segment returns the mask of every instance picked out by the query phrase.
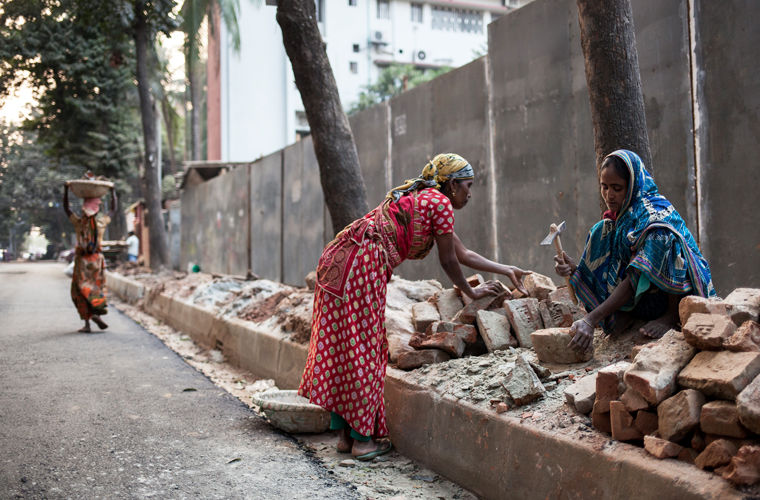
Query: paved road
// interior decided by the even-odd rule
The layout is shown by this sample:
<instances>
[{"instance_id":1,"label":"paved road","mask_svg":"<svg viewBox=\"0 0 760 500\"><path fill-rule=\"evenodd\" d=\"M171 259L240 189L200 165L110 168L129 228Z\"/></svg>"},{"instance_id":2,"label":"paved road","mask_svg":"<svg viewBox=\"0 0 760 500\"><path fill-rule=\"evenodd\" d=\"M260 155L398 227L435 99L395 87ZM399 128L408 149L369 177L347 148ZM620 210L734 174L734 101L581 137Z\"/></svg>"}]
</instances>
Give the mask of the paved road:
<instances>
[{"instance_id":1,"label":"paved road","mask_svg":"<svg viewBox=\"0 0 760 500\"><path fill-rule=\"evenodd\" d=\"M0 498L254 498L258 499L325 498L357 498L355 488L337 481L287 436L277 433L232 396L217 387L142 328L113 308L104 318L110 326L106 333L81 334L75 331L82 325L69 296L70 280L62 273L63 265L58 263L0 264Z\"/></svg>"}]
</instances>

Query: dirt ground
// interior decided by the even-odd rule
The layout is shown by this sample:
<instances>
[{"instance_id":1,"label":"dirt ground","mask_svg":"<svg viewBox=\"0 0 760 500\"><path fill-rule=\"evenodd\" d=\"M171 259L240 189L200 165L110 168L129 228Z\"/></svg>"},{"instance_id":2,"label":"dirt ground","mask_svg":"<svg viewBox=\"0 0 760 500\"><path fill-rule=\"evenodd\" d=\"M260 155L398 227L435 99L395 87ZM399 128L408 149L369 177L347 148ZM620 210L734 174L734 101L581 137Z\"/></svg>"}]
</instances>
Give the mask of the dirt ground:
<instances>
[{"instance_id":1,"label":"dirt ground","mask_svg":"<svg viewBox=\"0 0 760 500\"><path fill-rule=\"evenodd\" d=\"M353 460L346 454L340 454L335 450L336 436L329 432L322 434L305 434L292 436L330 472L340 479L355 486L360 494L368 499L477 499L472 493L394 451L367 463ZM254 393L275 386L271 380L259 380L251 374L226 363L221 352L200 347L188 336L181 333L135 307L111 297L110 303L123 312L161 340L193 367L258 413L257 408L253 406L251 397Z\"/></svg>"}]
</instances>

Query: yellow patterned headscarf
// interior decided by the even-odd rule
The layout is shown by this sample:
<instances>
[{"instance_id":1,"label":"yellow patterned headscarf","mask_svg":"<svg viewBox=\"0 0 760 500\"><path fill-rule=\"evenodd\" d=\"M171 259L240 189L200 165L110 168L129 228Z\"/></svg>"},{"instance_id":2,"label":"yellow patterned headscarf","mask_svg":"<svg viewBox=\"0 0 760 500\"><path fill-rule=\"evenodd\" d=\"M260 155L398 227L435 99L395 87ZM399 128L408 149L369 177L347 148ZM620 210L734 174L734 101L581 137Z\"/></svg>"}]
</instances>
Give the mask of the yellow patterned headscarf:
<instances>
[{"instance_id":1,"label":"yellow patterned headscarf","mask_svg":"<svg viewBox=\"0 0 760 500\"><path fill-rule=\"evenodd\" d=\"M424 167L419 177L406 180L404 184L394 188L386 194L386 198L392 198L395 202L405 193L419 189L430 187L440 188L441 184L445 183L446 181L456 179L461 180L474 178L474 171L469 162L459 155L454 153L444 153L436 156L429 162Z\"/></svg>"}]
</instances>

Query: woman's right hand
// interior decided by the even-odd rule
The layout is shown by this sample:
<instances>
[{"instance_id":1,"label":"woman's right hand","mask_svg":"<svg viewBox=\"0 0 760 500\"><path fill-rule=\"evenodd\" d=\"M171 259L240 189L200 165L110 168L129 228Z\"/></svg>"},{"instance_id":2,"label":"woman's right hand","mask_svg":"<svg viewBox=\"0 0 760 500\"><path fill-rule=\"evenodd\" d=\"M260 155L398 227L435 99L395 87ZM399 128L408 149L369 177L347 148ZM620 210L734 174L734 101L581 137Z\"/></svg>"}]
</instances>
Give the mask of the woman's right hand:
<instances>
[{"instance_id":1,"label":"woman's right hand","mask_svg":"<svg viewBox=\"0 0 760 500\"><path fill-rule=\"evenodd\" d=\"M472 289L473 294L469 297L475 300L482 298L489 295L497 295L505 291L505 289L500 282L496 281L489 281Z\"/></svg>"},{"instance_id":2,"label":"woman's right hand","mask_svg":"<svg viewBox=\"0 0 760 500\"><path fill-rule=\"evenodd\" d=\"M554 256L555 266L555 271L558 275L566 278L570 277L574 273L577 268L577 266L573 260L569 257L567 253L563 251L562 253L562 257L558 256Z\"/></svg>"}]
</instances>

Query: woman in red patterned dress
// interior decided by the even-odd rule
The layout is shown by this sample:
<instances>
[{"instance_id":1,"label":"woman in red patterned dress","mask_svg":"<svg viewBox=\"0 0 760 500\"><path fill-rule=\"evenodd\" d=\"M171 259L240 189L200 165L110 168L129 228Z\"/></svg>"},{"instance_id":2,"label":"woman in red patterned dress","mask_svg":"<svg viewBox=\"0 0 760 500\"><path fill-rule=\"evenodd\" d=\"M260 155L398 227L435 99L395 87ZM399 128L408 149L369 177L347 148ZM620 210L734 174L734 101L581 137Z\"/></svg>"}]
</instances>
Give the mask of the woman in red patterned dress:
<instances>
[{"instance_id":1,"label":"woman in red patterned dress","mask_svg":"<svg viewBox=\"0 0 760 500\"><path fill-rule=\"evenodd\" d=\"M494 262L465 247L454 232L454 209L463 209L470 197L475 172L466 160L455 154L439 154L425 166L421 175L390 191L382 204L344 229L325 248L318 264L309 354L298 393L331 412L331 429L339 430L338 451L348 453L360 460L370 460L390 450L386 424L383 396L388 350L384 327L386 286L394 268L406 259L423 259L437 243L440 264L453 283L465 294L474 299L501 291L496 283L485 284L473 289L466 280L459 264L478 270L505 275L523 293L522 275L530 273L519 268Z\"/></svg>"}]
</instances>

